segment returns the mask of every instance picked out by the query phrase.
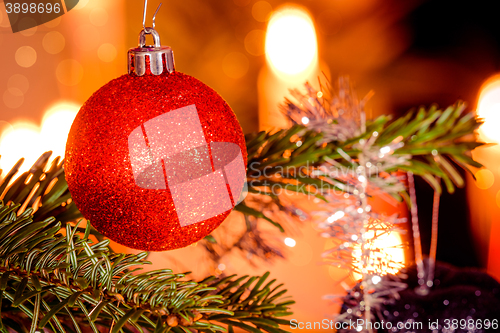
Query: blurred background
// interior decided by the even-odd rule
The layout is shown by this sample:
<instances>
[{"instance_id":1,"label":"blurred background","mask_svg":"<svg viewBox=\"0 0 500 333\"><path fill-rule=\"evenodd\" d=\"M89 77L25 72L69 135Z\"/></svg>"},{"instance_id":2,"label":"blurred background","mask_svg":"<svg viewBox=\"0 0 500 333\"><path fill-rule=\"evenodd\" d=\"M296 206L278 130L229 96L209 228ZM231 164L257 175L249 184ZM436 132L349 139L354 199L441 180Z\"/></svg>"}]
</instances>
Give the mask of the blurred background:
<instances>
[{"instance_id":1,"label":"blurred background","mask_svg":"<svg viewBox=\"0 0 500 333\"><path fill-rule=\"evenodd\" d=\"M218 91L234 110L246 134L264 128L284 126L277 109L290 88L301 88L306 79L317 85L317 76L324 76L334 82L339 75L349 75L361 98L370 91L375 92L368 105L369 117L384 114L401 115L411 108L436 103L443 108L460 99L468 102L470 112L476 110L487 121L479 137L488 142L500 142L497 127L500 123L500 71L500 32L496 8L493 1L460 2L443 0L307 0L287 2L279 0L235 0L217 1L186 0L165 2L157 15L156 24L163 45L170 45L174 51L177 70L196 77ZM4 173L21 157L26 157L26 170L44 150L52 150L58 155L62 155L71 122L79 108L92 93L110 80L126 73L126 51L136 45L142 25L143 0L80 0L77 6L66 14L43 25L13 34L3 4L0 5L0 166ZM475 157L487 167L474 171L476 180L469 176L466 188L453 195L443 196L440 216L438 259L460 267L473 266L485 269L500 278L500 150L496 147L487 147L475 152ZM277 235L276 242L287 242L287 260L252 267L236 259L218 267L205 267L195 247L151 255L155 267L169 266L177 270L190 270L199 276L217 269L230 272L255 274L271 270L272 276L284 282L297 301L295 318L301 321L318 320L337 311L338 306L321 299L324 294L343 292L337 282L342 279L342 273L319 264L321 252L328 247L311 225L306 223L286 237ZM432 191L425 183L417 183L417 190L424 251L429 248L432 201ZM150 0L147 23L160 1Z\"/></svg>"}]
</instances>

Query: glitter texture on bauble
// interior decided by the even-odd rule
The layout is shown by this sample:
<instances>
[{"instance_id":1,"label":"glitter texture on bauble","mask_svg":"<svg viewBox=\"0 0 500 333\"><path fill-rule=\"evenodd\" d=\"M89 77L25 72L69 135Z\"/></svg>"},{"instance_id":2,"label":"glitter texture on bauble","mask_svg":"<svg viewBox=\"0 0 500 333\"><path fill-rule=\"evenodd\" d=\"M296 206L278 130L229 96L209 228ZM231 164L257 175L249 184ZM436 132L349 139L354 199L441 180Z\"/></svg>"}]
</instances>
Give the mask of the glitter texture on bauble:
<instances>
[{"instance_id":1,"label":"glitter texture on bauble","mask_svg":"<svg viewBox=\"0 0 500 333\"><path fill-rule=\"evenodd\" d=\"M230 195L232 205L221 213L198 222L182 226L173 197L169 175L185 172L179 177L196 178L219 170L212 143L232 143L234 147L239 147L241 164L238 181L246 174L247 153L242 129L229 105L212 89L195 78L176 71L166 71L157 76L148 71L142 76L131 73L111 81L92 95L81 108L70 130L66 148L65 174L72 197L82 214L100 232L120 244L137 249L151 251L170 250L187 246L210 234L228 215L239 197L239 193L231 192L229 176L224 173L227 184L225 189ZM143 133L150 156L140 157L146 160L154 159L155 150L176 148L176 143L167 142L164 147L154 148L152 140L152 129L161 132L161 128L148 127L144 123L186 107L197 112L202 131L210 152L211 170L200 172L198 167L189 166L189 161L200 163L199 149L191 149L199 155L191 154L183 159L178 157L172 164L161 161L161 169L152 167L158 175L167 179L155 188L154 178L145 171L150 183L142 184L133 165L134 155L130 139L132 132ZM182 194L189 200L205 196L199 189L199 182L191 193L187 193L185 180ZM197 215L197 209L205 209L200 202L190 214ZM173 132L185 130L185 126L175 127ZM182 124L182 118L176 125ZM179 112L180 118L185 113ZM179 142L180 147L185 143Z\"/></svg>"}]
</instances>

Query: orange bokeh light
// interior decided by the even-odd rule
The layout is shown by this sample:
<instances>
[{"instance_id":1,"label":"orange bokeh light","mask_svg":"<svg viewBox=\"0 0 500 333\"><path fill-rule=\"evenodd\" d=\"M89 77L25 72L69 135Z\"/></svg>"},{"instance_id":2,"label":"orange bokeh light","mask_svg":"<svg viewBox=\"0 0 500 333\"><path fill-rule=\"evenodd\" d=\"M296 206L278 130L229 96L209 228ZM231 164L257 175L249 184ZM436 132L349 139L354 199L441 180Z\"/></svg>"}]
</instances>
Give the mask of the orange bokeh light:
<instances>
[{"instance_id":1,"label":"orange bokeh light","mask_svg":"<svg viewBox=\"0 0 500 333\"><path fill-rule=\"evenodd\" d=\"M374 241L374 231L367 231L367 238L369 241L369 248L373 251L369 258L370 263L365 268L368 273L374 273L382 275L391 274L396 274L405 264L405 255L400 233L394 232L379 234ZM361 249L359 245L353 249L354 264L359 272L363 269L360 262L361 256ZM361 279L362 275L354 271L353 275L356 280Z\"/></svg>"}]
</instances>

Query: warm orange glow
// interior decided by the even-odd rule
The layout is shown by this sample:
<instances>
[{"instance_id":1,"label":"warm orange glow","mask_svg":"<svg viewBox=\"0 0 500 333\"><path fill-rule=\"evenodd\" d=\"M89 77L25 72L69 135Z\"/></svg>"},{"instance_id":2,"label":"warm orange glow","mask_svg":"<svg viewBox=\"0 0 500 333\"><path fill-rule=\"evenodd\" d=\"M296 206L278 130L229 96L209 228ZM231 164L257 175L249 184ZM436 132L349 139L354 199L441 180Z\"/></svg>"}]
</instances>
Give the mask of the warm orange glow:
<instances>
[{"instance_id":1,"label":"warm orange glow","mask_svg":"<svg viewBox=\"0 0 500 333\"><path fill-rule=\"evenodd\" d=\"M391 274L395 274L404 266L405 262L404 250L402 246L402 240L400 234L396 232L392 232L388 234L385 233L377 237L369 246L372 251L372 255L369 260L374 262L368 265L367 268L368 273L377 273L381 275ZM358 267L357 270L361 271L362 268L360 263L361 251L360 245L354 248L353 253L355 264ZM374 231L370 231L366 234L368 239L373 239L374 235ZM353 273L356 280L361 279L361 275L358 273Z\"/></svg>"},{"instance_id":2,"label":"warm orange glow","mask_svg":"<svg viewBox=\"0 0 500 333\"><path fill-rule=\"evenodd\" d=\"M49 109L45 114L42 121L41 138L44 149L53 151L53 156L64 156L66 141L72 123L79 109L78 105L70 103L58 103Z\"/></svg>"},{"instance_id":3,"label":"warm orange glow","mask_svg":"<svg viewBox=\"0 0 500 333\"><path fill-rule=\"evenodd\" d=\"M300 75L302 77L309 74L317 65L318 61L317 42L315 28L310 16L304 11L298 8L292 7L287 7L278 11L272 16L267 29L265 47L267 59L274 71L278 74L289 76Z\"/></svg>"},{"instance_id":4,"label":"warm orange glow","mask_svg":"<svg viewBox=\"0 0 500 333\"><path fill-rule=\"evenodd\" d=\"M20 122L14 124L3 132L0 137L0 167L5 175L15 164L19 159L24 157L25 161L20 169L20 173L28 170L37 159L43 151L41 152L39 128L34 124L26 122Z\"/></svg>"},{"instance_id":5,"label":"warm orange glow","mask_svg":"<svg viewBox=\"0 0 500 333\"><path fill-rule=\"evenodd\" d=\"M498 126L500 126L500 74L489 79L483 86L480 93L477 111L479 117L484 119L484 124L480 127L479 131L484 141L500 143L500 131L498 131Z\"/></svg>"},{"instance_id":6,"label":"warm orange glow","mask_svg":"<svg viewBox=\"0 0 500 333\"><path fill-rule=\"evenodd\" d=\"M17 122L5 128L0 137L0 168L3 169L3 174L6 174L21 157L25 159L18 175L29 169L41 154L49 150L53 152L53 157L60 156L64 156L65 146L69 130L79 108L76 104L61 102L48 109L43 118L41 128L32 123L26 122Z\"/></svg>"}]
</instances>

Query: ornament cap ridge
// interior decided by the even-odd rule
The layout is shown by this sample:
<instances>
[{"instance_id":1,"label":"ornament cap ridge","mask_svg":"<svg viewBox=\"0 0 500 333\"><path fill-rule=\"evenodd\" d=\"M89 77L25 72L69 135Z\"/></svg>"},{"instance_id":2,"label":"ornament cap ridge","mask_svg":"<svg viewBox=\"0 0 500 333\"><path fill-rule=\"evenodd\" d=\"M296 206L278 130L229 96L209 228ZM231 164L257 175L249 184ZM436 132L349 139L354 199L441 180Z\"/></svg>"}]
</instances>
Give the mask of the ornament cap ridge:
<instances>
[{"instance_id":1,"label":"ornament cap ridge","mask_svg":"<svg viewBox=\"0 0 500 333\"><path fill-rule=\"evenodd\" d=\"M175 69L173 54L173 52L171 48L167 46L161 46L159 34L154 28L146 27L139 33L139 46L136 48L129 49L128 54L128 73L130 74L134 73L139 76L142 76L148 72L154 75L159 75L165 72L172 73ZM146 45L146 35L152 35L154 42L154 46Z\"/></svg>"}]
</instances>

